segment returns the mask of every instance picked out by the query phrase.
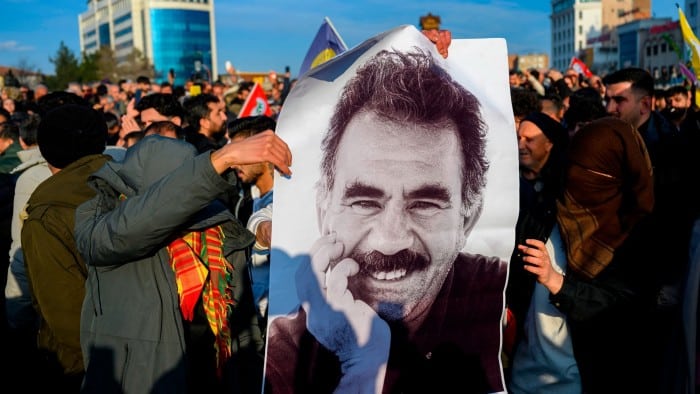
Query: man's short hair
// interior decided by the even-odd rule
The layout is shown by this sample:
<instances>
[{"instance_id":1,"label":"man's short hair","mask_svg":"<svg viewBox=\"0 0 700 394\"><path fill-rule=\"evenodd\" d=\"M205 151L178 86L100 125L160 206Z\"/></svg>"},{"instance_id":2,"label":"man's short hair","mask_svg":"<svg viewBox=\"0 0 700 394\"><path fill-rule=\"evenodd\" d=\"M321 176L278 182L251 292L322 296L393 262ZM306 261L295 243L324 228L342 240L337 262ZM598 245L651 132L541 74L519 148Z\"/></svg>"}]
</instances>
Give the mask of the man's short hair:
<instances>
[{"instance_id":1,"label":"man's short hair","mask_svg":"<svg viewBox=\"0 0 700 394\"><path fill-rule=\"evenodd\" d=\"M511 97L511 103L514 115L517 117L524 117L533 112L541 110L541 103L539 100L538 95L535 91L527 89L511 87L510 89Z\"/></svg>"},{"instance_id":2,"label":"man's short hair","mask_svg":"<svg viewBox=\"0 0 700 394\"><path fill-rule=\"evenodd\" d=\"M249 137L267 130L275 131L276 127L276 121L271 117L264 115L259 115L257 116L251 116L234 119L228 123L227 128L228 135L230 139L238 136Z\"/></svg>"},{"instance_id":3,"label":"man's short hair","mask_svg":"<svg viewBox=\"0 0 700 394\"><path fill-rule=\"evenodd\" d=\"M105 112L104 111L103 116L107 125L108 129L112 129L112 128L120 125L120 120L118 116L112 112Z\"/></svg>"},{"instance_id":4,"label":"man's short hair","mask_svg":"<svg viewBox=\"0 0 700 394\"><path fill-rule=\"evenodd\" d=\"M196 130L200 129L199 121L202 119L207 117L211 111L208 104L212 103L216 104L220 101L218 97L212 94L204 93L198 95L186 98L183 103L183 107L185 111L186 121L189 126Z\"/></svg>"},{"instance_id":5,"label":"man's short hair","mask_svg":"<svg viewBox=\"0 0 700 394\"><path fill-rule=\"evenodd\" d=\"M11 116L10 112L5 109L1 107L0 108L0 117L2 117L6 120L4 121L9 121L11 120Z\"/></svg>"},{"instance_id":6,"label":"man's short hair","mask_svg":"<svg viewBox=\"0 0 700 394\"><path fill-rule=\"evenodd\" d=\"M333 187L335 178L337 150L346 128L354 116L362 112L369 112L389 121L422 125L437 132L448 127L456 127L462 154L462 200L466 206L480 206L482 190L485 184L485 173L488 167L485 155L485 124L481 118L480 104L477 98L458 83L441 67L437 64L431 55L416 48L411 52L381 51L358 69L356 74L345 86L332 118L328 132L322 141L321 178L321 187L329 192Z\"/></svg>"},{"instance_id":7,"label":"man's short hair","mask_svg":"<svg viewBox=\"0 0 700 394\"><path fill-rule=\"evenodd\" d=\"M143 132L144 136L153 134L164 135L167 131L176 135L177 139L185 139L185 130L181 127L170 121L164 120L166 121L158 121L154 122L147 126Z\"/></svg>"},{"instance_id":8,"label":"man's short hair","mask_svg":"<svg viewBox=\"0 0 700 394\"><path fill-rule=\"evenodd\" d=\"M169 118L176 117L180 117L180 119L184 119L184 111L182 106L175 96L171 94L157 93L153 93L142 97L136 105L136 109L141 112L147 109L152 108L162 115Z\"/></svg>"},{"instance_id":9,"label":"man's short hair","mask_svg":"<svg viewBox=\"0 0 700 394\"><path fill-rule=\"evenodd\" d=\"M670 98L676 95L680 95L687 96L689 91L684 86L680 85L669 86L665 91L665 95L659 96L661 97L665 97Z\"/></svg>"},{"instance_id":10,"label":"man's short hair","mask_svg":"<svg viewBox=\"0 0 700 394\"><path fill-rule=\"evenodd\" d=\"M136 80L137 83L140 84L151 84L150 79L149 77L145 76L138 76Z\"/></svg>"},{"instance_id":11,"label":"man's short hair","mask_svg":"<svg viewBox=\"0 0 700 394\"><path fill-rule=\"evenodd\" d=\"M66 104L49 111L41 120L37 134L37 140L41 154L52 167L62 169L81 158L90 155L102 153L105 148L108 131L105 121L101 113L86 106L71 104Z\"/></svg>"},{"instance_id":12,"label":"man's short hair","mask_svg":"<svg viewBox=\"0 0 700 394\"><path fill-rule=\"evenodd\" d=\"M626 82L631 82L631 88L637 95L646 96L654 96L654 80L651 74L646 70L639 68L629 67L631 68L624 68L607 75L603 79L603 84L608 85Z\"/></svg>"},{"instance_id":13,"label":"man's short hair","mask_svg":"<svg viewBox=\"0 0 700 394\"><path fill-rule=\"evenodd\" d=\"M11 121L0 124L0 139L7 139L11 140L16 141L19 135L19 128L15 122L11 122Z\"/></svg>"},{"instance_id":14,"label":"man's short hair","mask_svg":"<svg viewBox=\"0 0 700 394\"><path fill-rule=\"evenodd\" d=\"M26 145L29 146L35 145L37 143L37 139L38 127L40 123L41 117L37 114L27 114L21 117L14 120L18 126L19 135Z\"/></svg>"},{"instance_id":15,"label":"man's short hair","mask_svg":"<svg viewBox=\"0 0 700 394\"><path fill-rule=\"evenodd\" d=\"M603 117L607 115L607 111L602 101L599 93L595 88L589 87L584 87L574 92L570 98L569 107L564 114L564 119L567 129L571 131L575 130L576 126L582 123L587 123Z\"/></svg>"}]
</instances>

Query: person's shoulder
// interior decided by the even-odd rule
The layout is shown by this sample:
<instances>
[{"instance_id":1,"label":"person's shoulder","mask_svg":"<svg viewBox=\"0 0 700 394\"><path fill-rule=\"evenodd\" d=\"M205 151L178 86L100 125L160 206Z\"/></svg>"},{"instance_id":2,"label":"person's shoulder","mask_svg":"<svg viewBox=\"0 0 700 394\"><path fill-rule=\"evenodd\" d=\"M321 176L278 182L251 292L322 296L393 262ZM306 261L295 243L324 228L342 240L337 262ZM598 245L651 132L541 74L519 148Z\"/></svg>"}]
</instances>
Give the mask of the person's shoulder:
<instances>
[{"instance_id":1,"label":"person's shoulder","mask_svg":"<svg viewBox=\"0 0 700 394\"><path fill-rule=\"evenodd\" d=\"M306 330L306 314L300 306L297 311L287 315L278 316L271 319L268 329L268 339L269 347L280 353L284 353L286 348L288 350L299 348L302 336Z\"/></svg>"},{"instance_id":2,"label":"person's shoulder","mask_svg":"<svg viewBox=\"0 0 700 394\"><path fill-rule=\"evenodd\" d=\"M505 277L507 273L507 262L500 258L495 256L488 256L477 254L460 253L457 258L455 264L456 273L458 277L464 276L472 279L477 278L476 281L484 284L484 285L500 283Z\"/></svg>"}]
</instances>

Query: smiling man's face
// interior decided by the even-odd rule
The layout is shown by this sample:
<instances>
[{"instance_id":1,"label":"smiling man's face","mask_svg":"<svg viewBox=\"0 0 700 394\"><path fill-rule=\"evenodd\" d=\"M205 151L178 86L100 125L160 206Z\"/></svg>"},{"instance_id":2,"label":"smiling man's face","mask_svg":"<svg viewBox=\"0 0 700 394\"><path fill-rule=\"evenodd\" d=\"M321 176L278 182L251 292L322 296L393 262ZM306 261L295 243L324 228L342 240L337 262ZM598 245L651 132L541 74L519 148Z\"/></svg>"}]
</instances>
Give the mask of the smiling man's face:
<instances>
[{"instance_id":1,"label":"smiling man's face","mask_svg":"<svg viewBox=\"0 0 700 394\"><path fill-rule=\"evenodd\" d=\"M320 198L318 206L319 221L322 233L336 232L338 239L344 246L343 258L354 258L360 266L360 272L349 279L349 288L354 296L366 302L387 321L417 319L431 306L466 239L473 222L467 218L462 199L462 159L456 125L441 126L438 130L426 127L383 120L372 113L360 112L348 124L337 151L336 174L332 189Z\"/></svg>"}]
</instances>

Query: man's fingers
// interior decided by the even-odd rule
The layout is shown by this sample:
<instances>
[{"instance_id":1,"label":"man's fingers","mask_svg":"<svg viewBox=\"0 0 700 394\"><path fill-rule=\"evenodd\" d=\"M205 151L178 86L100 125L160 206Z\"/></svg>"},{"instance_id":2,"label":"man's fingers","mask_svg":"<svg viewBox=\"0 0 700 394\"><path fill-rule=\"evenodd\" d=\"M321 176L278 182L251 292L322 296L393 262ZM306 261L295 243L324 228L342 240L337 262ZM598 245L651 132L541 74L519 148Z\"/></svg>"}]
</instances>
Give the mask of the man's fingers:
<instances>
[{"instance_id":1,"label":"man's fingers","mask_svg":"<svg viewBox=\"0 0 700 394\"><path fill-rule=\"evenodd\" d=\"M348 278L358 273L359 271L359 265L354 260L347 258L328 270L326 274L326 278L327 297L328 301L331 306L336 306L345 302L353 302L352 294L348 293Z\"/></svg>"},{"instance_id":2,"label":"man's fingers","mask_svg":"<svg viewBox=\"0 0 700 394\"><path fill-rule=\"evenodd\" d=\"M319 285L323 288L325 288L326 282L326 273L330 268L331 262L337 260L343 254L343 247L342 243L337 242L335 233L322 237L313 244L310 251L311 259L311 268L318 281Z\"/></svg>"}]
</instances>

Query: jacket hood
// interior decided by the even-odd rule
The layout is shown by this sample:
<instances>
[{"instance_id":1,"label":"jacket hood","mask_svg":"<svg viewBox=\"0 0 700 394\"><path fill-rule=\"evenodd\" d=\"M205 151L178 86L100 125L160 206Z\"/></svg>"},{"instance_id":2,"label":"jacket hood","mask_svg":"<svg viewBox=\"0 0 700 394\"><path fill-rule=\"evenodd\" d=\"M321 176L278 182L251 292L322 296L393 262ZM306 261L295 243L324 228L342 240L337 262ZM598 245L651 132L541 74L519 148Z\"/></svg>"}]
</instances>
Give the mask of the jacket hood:
<instances>
[{"instance_id":1,"label":"jacket hood","mask_svg":"<svg viewBox=\"0 0 700 394\"><path fill-rule=\"evenodd\" d=\"M38 146L30 149L19 151L18 150L17 155L21 162L18 166L11 170L10 174L21 172L35 165L45 163L46 161L42 156Z\"/></svg>"},{"instance_id":2,"label":"jacket hood","mask_svg":"<svg viewBox=\"0 0 700 394\"><path fill-rule=\"evenodd\" d=\"M158 135L152 135L145 138L135 145L127 149L123 161L111 161L107 163L91 177L91 183L98 191L103 187L99 184L107 184L119 194L123 194L127 198L141 194L151 186L165 176L171 173L186 161L191 160L197 155L197 150L189 143L179 140ZM189 229L195 230L206 227L232 217L222 202L215 201L206 208L196 214ZM171 203L177 203L177 196L173 196Z\"/></svg>"}]
</instances>

